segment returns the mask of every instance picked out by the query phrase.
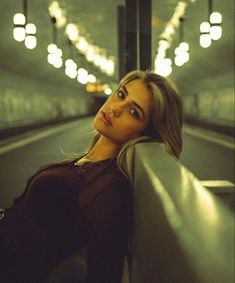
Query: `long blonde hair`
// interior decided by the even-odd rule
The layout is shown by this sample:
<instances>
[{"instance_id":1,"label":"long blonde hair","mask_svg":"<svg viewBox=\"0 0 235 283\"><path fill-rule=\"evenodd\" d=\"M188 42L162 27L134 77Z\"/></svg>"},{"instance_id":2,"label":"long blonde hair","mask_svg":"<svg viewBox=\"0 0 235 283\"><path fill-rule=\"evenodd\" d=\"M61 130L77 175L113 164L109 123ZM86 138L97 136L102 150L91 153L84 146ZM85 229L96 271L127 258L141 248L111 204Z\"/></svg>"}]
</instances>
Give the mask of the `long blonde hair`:
<instances>
[{"instance_id":1,"label":"long blonde hair","mask_svg":"<svg viewBox=\"0 0 235 283\"><path fill-rule=\"evenodd\" d=\"M128 84L131 80L139 79L143 80L146 85L153 95L153 101L151 105L151 112L149 124L140 137L129 140L121 146L121 148L116 158L118 167L125 175L130 176L130 175L127 171L126 156L127 152L136 144L140 142L146 142L153 141L161 143L164 143L167 154L168 153L175 158L179 159L182 148L182 139L183 109L182 100L174 84L167 79L150 71L144 71L136 70L127 74L120 82L119 87ZM88 151L93 147L101 135L98 133L93 139L91 146Z\"/></svg>"}]
</instances>

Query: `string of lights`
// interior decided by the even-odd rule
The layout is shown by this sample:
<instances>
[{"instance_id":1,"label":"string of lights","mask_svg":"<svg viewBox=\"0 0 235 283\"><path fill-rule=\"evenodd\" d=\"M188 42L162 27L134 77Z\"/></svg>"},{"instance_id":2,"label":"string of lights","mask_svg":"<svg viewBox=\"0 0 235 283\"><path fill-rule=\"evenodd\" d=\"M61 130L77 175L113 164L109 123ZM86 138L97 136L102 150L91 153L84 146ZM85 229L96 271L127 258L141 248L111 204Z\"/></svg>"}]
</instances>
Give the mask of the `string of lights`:
<instances>
[{"instance_id":1,"label":"string of lights","mask_svg":"<svg viewBox=\"0 0 235 283\"><path fill-rule=\"evenodd\" d=\"M164 30L160 36L159 44L154 61L154 69L156 73L165 76L169 76L172 72L172 60L168 56L171 45L177 29L179 29L179 45L175 48L174 55L174 64L178 67L182 66L190 60L189 50L190 48L188 43L184 41L184 35L183 31L184 27L184 22L186 18L186 9L190 1L191 3L195 2L195 0L189 1L179 1L171 18L167 24ZM213 11L212 5L214 0L208 0L208 21L203 21L200 26L200 35L199 42L201 47L206 48L210 46L212 42L220 39L222 35L222 16L220 12Z\"/></svg>"},{"instance_id":2,"label":"string of lights","mask_svg":"<svg viewBox=\"0 0 235 283\"><path fill-rule=\"evenodd\" d=\"M52 26L52 41L47 48L47 57L48 63L58 69L64 66L66 75L72 79L77 79L79 83L84 84L96 82L96 78L93 74L89 74L86 68L79 68L72 55L67 56L67 60L63 59L63 50L57 46L57 35L58 29L64 29L64 33L70 50L76 49L79 54L84 57L86 61L100 69L100 71L109 76L114 76L115 62L113 56L107 56L107 52L103 49L93 44L80 32L79 25L68 22L66 9L62 9L58 1L53 1L48 5L48 10ZM172 73L173 67L172 61L169 55L169 51L177 30L179 31L179 44L174 51L174 62L175 66L180 67L189 61L189 44L184 41L184 26L186 10L188 2L196 2L195 1L179 1L171 18L160 36L159 44L154 61L154 68L156 73L164 76L168 76ZM22 0L23 12L15 14L13 18L13 36L16 41L23 42L28 49L34 49L37 45L36 33L37 33L36 25L32 22L28 22L28 0ZM206 48L210 46L212 42L220 39L222 35L222 14L213 10L213 0L208 0L208 21L203 21L200 25L200 35L199 42L201 47Z\"/></svg>"},{"instance_id":3,"label":"string of lights","mask_svg":"<svg viewBox=\"0 0 235 283\"><path fill-rule=\"evenodd\" d=\"M25 46L29 49L33 49L35 48L37 44L36 33L36 25L33 23L29 23L27 17L28 19L28 4L27 0L23 0L23 13L16 13L13 18L13 22L14 26L13 31L13 37L16 41L20 42L24 42Z\"/></svg>"}]
</instances>

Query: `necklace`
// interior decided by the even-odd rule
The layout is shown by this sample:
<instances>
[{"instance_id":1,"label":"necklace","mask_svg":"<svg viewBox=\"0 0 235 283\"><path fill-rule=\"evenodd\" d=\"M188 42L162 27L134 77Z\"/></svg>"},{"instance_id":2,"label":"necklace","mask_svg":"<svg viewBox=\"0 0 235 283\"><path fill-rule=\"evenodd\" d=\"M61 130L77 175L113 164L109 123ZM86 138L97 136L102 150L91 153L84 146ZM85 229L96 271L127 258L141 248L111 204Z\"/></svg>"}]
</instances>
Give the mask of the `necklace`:
<instances>
[{"instance_id":1,"label":"necklace","mask_svg":"<svg viewBox=\"0 0 235 283\"><path fill-rule=\"evenodd\" d=\"M77 165L78 166L87 162L92 162L92 159L88 158L85 154L85 156L77 160L74 164L75 165Z\"/></svg>"}]
</instances>

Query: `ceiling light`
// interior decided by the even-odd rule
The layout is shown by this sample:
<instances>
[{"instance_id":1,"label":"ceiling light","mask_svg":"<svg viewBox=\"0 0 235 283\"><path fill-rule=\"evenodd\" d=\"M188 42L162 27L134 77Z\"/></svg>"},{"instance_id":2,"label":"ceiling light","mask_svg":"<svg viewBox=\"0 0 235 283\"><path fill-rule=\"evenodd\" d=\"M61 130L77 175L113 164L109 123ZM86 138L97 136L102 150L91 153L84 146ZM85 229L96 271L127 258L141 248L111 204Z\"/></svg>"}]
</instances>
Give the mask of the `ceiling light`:
<instances>
[{"instance_id":1,"label":"ceiling light","mask_svg":"<svg viewBox=\"0 0 235 283\"><path fill-rule=\"evenodd\" d=\"M210 29L210 23L209 22L205 22L205 21L201 23L200 26L200 32L203 33L209 33Z\"/></svg>"},{"instance_id":2,"label":"ceiling light","mask_svg":"<svg viewBox=\"0 0 235 283\"><path fill-rule=\"evenodd\" d=\"M54 61L53 66L56 68L61 68L63 64L63 62L62 58L58 57L56 57Z\"/></svg>"},{"instance_id":3,"label":"ceiling light","mask_svg":"<svg viewBox=\"0 0 235 283\"><path fill-rule=\"evenodd\" d=\"M184 63L184 62L180 56L176 56L174 60L176 66L180 66L179 67L183 65Z\"/></svg>"},{"instance_id":4,"label":"ceiling light","mask_svg":"<svg viewBox=\"0 0 235 283\"><path fill-rule=\"evenodd\" d=\"M86 84L88 81L88 74L87 70L86 70L83 68L79 68L77 74L77 78L78 82L80 82L82 84Z\"/></svg>"},{"instance_id":5,"label":"ceiling light","mask_svg":"<svg viewBox=\"0 0 235 283\"><path fill-rule=\"evenodd\" d=\"M89 74L87 78L88 82L93 83L97 82L96 81L96 77L94 75L90 74Z\"/></svg>"},{"instance_id":6,"label":"ceiling light","mask_svg":"<svg viewBox=\"0 0 235 283\"><path fill-rule=\"evenodd\" d=\"M27 23L29 24L26 24L25 29L26 34L25 41L25 46L29 49L34 49L36 47L37 43L36 36L35 37L36 32L36 28L35 24L31 23Z\"/></svg>"},{"instance_id":7,"label":"ceiling light","mask_svg":"<svg viewBox=\"0 0 235 283\"><path fill-rule=\"evenodd\" d=\"M55 18L56 20L56 25L58 28L62 28L66 23L66 10L61 8L58 2L59 1L52 1L48 8L48 9L50 16Z\"/></svg>"},{"instance_id":8,"label":"ceiling light","mask_svg":"<svg viewBox=\"0 0 235 283\"><path fill-rule=\"evenodd\" d=\"M48 54L47 59L49 64L53 65L56 68L61 68L63 65L63 61L62 57L63 53L61 49L57 47L57 32L56 23L56 19L55 17L51 17L52 31L52 39L53 43L49 44L47 48Z\"/></svg>"},{"instance_id":9,"label":"ceiling light","mask_svg":"<svg viewBox=\"0 0 235 283\"><path fill-rule=\"evenodd\" d=\"M212 40L219 40L221 38L222 34L222 27L218 25L212 25L210 28L210 36Z\"/></svg>"},{"instance_id":10,"label":"ceiling light","mask_svg":"<svg viewBox=\"0 0 235 283\"><path fill-rule=\"evenodd\" d=\"M104 91L105 94L107 95L111 95L112 93L112 89L108 87L106 87Z\"/></svg>"},{"instance_id":11,"label":"ceiling light","mask_svg":"<svg viewBox=\"0 0 235 283\"><path fill-rule=\"evenodd\" d=\"M65 33L67 34L69 39L74 42L75 41L77 41L79 37L79 31L77 25L73 24L74 23L69 23L66 27Z\"/></svg>"},{"instance_id":12,"label":"ceiling light","mask_svg":"<svg viewBox=\"0 0 235 283\"><path fill-rule=\"evenodd\" d=\"M47 48L48 52L49 53L47 57L48 63L52 65L56 68L61 68L63 64L63 61L61 57L62 57L62 50L58 48L57 48L56 44L49 44Z\"/></svg>"},{"instance_id":13,"label":"ceiling light","mask_svg":"<svg viewBox=\"0 0 235 283\"><path fill-rule=\"evenodd\" d=\"M27 23L27 25L25 27L26 33L29 34L36 34L36 28L35 24L31 23Z\"/></svg>"},{"instance_id":14,"label":"ceiling light","mask_svg":"<svg viewBox=\"0 0 235 283\"><path fill-rule=\"evenodd\" d=\"M76 46L80 52L80 53L85 54L87 49L88 49L88 43L86 39L84 37L80 36L77 43L76 42Z\"/></svg>"},{"instance_id":15,"label":"ceiling light","mask_svg":"<svg viewBox=\"0 0 235 283\"><path fill-rule=\"evenodd\" d=\"M106 56L100 56L100 49L94 45L89 43L87 39L79 34L79 29L77 24L72 23L68 23L65 33L66 33L68 37L74 44L80 53L85 56L88 61L94 64L101 69L101 71L111 76L114 74L115 64L114 60L111 59ZM52 1L48 8L50 16L55 19L55 25L59 28L63 26L67 22L66 15L66 10L61 8L58 1Z\"/></svg>"},{"instance_id":16,"label":"ceiling light","mask_svg":"<svg viewBox=\"0 0 235 283\"><path fill-rule=\"evenodd\" d=\"M155 60L155 72L160 75L165 77L169 76L172 72L172 62L170 58L165 58L160 60L156 58L158 60Z\"/></svg>"},{"instance_id":17,"label":"ceiling light","mask_svg":"<svg viewBox=\"0 0 235 283\"><path fill-rule=\"evenodd\" d=\"M222 22L222 17L221 13L217 12L214 12L210 14L210 23L213 24L221 24Z\"/></svg>"},{"instance_id":18,"label":"ceiling light","mask_svg":"<svg viewBox=\"0 0 235 283\"><path fill-rule=\"evenodd\" d=\"M184 41L184 22L185 18L181 17L180 19L179 32L179 40L180 44L178 46L175 50L175 59L174 61L176 66L182 66L189 61L189 45L188 43Z\"/></svg>"},{"instance_id":19,"label":"ceiling light","mask_svg":"<svg viewBox=\"0 0 235 283\"><path fill-rule=\"evenodd\" d=\"M188 52L189 50L189 44L186 42L181 42L179 46L179 49L185 52Z\"/></svg>"},{"instance_id":20,"label":"ceiling light","mask_svg":"<svg viewBox=\"0 0 235 283\"><path fill-rule=\"evenodd\" d=\"M20 42L24 41L25 37L25 31L24 27L16 26L15 26L13 30L13 37L16 41Z\"/></svg>"},{"instance_id":21,"label":"ceiling light","mask_svg":"<svg viewBox=\"0 0 235 283\"><path fill-rule=\"evenodd\" d=\"M221 38L222 34L222 29L221 25L222 21L222 17L221 13L217 12L212 12L213 9L212 8L213 1L212 0L208 0L208 22L202 22L200 26L200 33L201 31L200 40L200 45L204 48L206 48L210 46L212 41L210 40L217 40Z\"/></svg>"},{"instance_id":22,"label":"ceiling light","mask_svg":"<svg viewBox=\"0 0 235 283\"><path fill-rule=\"evenodd\" d=\"M25 15L21 13L18 13L14 15L13 19L13 23L16 25L25 25L26 21Z\"/></svg>"},{"instance_id":23,"label":"ceiling light","mask_svg":"<svg viewBox=\"0 0 235 283\"><path fill-rule=\"evenodd\" d=\"M34 49L36 47L37 43L36 37L33 35L27 35L25 38L25 46L29 49Z\"/></svg>"},{"instance_id":24,"label":"ceiling light","mask_svg":"<svg viewBox=\"0 0 235 283\"><path fill-rule=\"evenodd\" d=\"M65 74L71 78L74 79L77 77L77 64L71 59L67 59L65 62Z\"/></svg>"},{"instance_id":25,"label":"ceiling light","mask_svg":"<svg viewBox=\"0 0 235 283\"><path fill-rule=\"evenodd\" d=\"M183 18L185 14L186 8L188 4L187 3L183 1L179 1L172 16L170 20L166 25L165 29L164 30L161 34L160 36L161 40L160 39L159 44L156 56L154 61L155 67L155 71L156 73L164 76L168 76L172 71L172 67L166 62L170 62L168 61L163 61L170 58L165 58L167 50L169 50L174 35L176 30L180 24L181 18Z\"/></svg>"},{"instance_id":26,"label":"ceiling light","mask_svg":"<svg viewBox=\"0 0 235 283\"><path fill-rule=\"evenodd\" d=\"M205 33L206 34L201 34L200 37L200 43L201 47L206 48L208 48L211 44L211 39L210 35Z\"/></svg>"},{"instance_id":27,"label":"ceiling light","mask_svg":"<svg viewBox=\"0 0 235 283\"><path fill-rule=\"evenodd\" d=\"M56 44L49 44L47 48L48 53L55 53L57 49L57 48Z\"/></svg>"},{"instance_id":28,"label":"ceiling light","mask_svg":"<svg viewBox=\"0 0 235 283\"><path fill-rule=\"evenodd\" d=\"M211 26L210 29L210 36L212 40L217 40L221 38L222 34L222 27L221 25L222 21L222 17L221 13L217 12L213 12L212 14L211 12L210 19Z\"/></svg>"},{"instance_id":29,"label":"ceiling light","mask_svg":"<svg viewBox=\"0 0 235 283\"><path fill-rule=\"evenodd\" d=\"M18 13L14 15L13 20L14 27L13 32L13 37L16 41L20 42L24 41L25 37L25 26L26 20L25 15L21 13Z\"/></svg>"}]
</instances>

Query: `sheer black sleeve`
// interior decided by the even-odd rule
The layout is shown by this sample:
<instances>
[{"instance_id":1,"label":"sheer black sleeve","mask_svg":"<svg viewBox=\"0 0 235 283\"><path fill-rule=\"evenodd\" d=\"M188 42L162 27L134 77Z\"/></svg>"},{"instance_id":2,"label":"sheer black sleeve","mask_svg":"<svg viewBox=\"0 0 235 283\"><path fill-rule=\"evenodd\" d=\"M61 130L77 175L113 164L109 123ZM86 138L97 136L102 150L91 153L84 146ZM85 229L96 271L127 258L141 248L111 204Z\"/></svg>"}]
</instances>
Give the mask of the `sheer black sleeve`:
<instances>
[{"instance_id":1,"label":"sheer black sleeve","mask_svg":"<svg viewBox=\"0 0 235 283\"><path fill-rule=\"evenodd\" d=\"M127 254L128 242L130 236L132 224L132 198L130 186L125 182L116 182L116 183L105 188L91 202L84 212L89 223L89 227L87 247L87 283L120 283L122 278L125 255Z\"/></svg>"}]
</instances>

